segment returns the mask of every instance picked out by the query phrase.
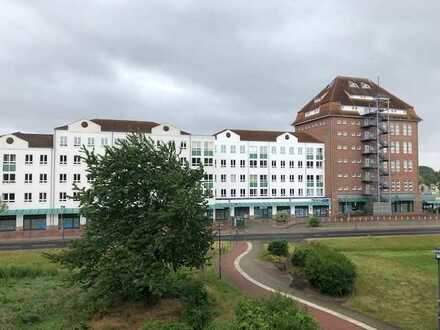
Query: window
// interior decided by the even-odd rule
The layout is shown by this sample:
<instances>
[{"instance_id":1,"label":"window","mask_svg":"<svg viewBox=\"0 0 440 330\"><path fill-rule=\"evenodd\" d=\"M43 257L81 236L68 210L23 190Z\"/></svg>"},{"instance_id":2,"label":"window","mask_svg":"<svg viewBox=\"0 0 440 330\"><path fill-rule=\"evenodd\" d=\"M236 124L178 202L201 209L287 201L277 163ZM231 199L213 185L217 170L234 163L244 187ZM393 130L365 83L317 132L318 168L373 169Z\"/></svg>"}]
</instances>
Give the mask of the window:
<instances>
[{"instance_id":1,"label":"window","mask_svg":"<svg viewBox=\"0 0 440 330\"><path fill-rule=\"evenodd\" d=\"M32 193L27 192L29 193L24 193L24 201L25 203L32 202Z\"/></svg>"},{"instance_id":2,"label":"window","mask_svg":"<svg viewBox=\"0 0 440 330\"><path fill-rule=\"evenodd\" d=\"M24 215L23 218L23 230L27 231L38 230L45 230L46 228L46 215Z\"/></svg>"},{"instance_id":3,"label":"window","mask_svg":"<svg viewBox=\"0 0 440 330\"><path fill-rule=\"evenodd\" d=\"M281 168L285 168L286 162L283 160L280 162Z\"/></svg>"},{"instance_id":4,"label":"window","mask_svg":"<svg viewBox=\"0 0 440 330\"><path fill-rule=\"evenodd\" d=\"M277 189L273 188L271 191L271 195L274 196L278 195L277 194Z\"/></svg>"},{"instance_id":5,"label":"window","mask_svg":"<svg viewBox=\"0 0 440 330\"><path fill-rule=\"evenodd\" d=\"M268 192L268 190L266 189L260 189L260 196L264 197L267 196Z\"/></svg>"},{"instance_id":6,"label":"window","mask_svg":"<svg viewBox=\"0 0 440 330\"><path fill-rule=\"evenodd\" d=\"M257 154L257 147L253 146L252 146L250 147L249 148L249 158L252 159L257 159L258 155Z\"/></svg>"},{"instance_id":7,"label":"window","mask_svg":"<svg viewBox=\"0 0 440 330\"><path fill-rule=\"evenodd\" d=\"M294 161L289 161L289 168L294 168Z\"/></svg>"},{"instance_id":8,"label":"window","mask_svg":"<svg viewBox=\"0 0 440 330\"><path fill-rule=\"evenodd\" d=\"M243 174L241 174L240 177L240 182L245 182L246 180L246 176Z\"/></svg>"},{"instance_id":9,"label":"window","mask_svg":"<svg viewBox=\"0 0 440 330\"><path fill-rule=\"evenodd\" d=\"M407 150L408 154L412 154L412 142L408 142L407 145Z\"/></svg>"},{"instance_id":10,"label":"window","mask_svg":"<svg viewBox=\"0 0 440 330\"><path fill-rule=\"evenodd\" d=\"M281 148L280 146L280 154L285 154L286 153L286 149L283 145Z\"/></svg>"},{"instance_id":11,"label":"window","mask_svg":"<svg viewBox=\"0 0 440 330\"><path fill-rule=\"evenodd\" d=\"M267 187L268 185L267 175L260 175L260 187Z\"/></svg>"},{"instance_id":12,"label":"window","mask_svg":"<svg viewBox=\"0 0 440 330\"><path fill-rule=\"evenodd\" d=\"M74 201L79 201L80 199L80 193L78 192L73 192L73 196L72 196Z\"/></svg>"},{"instance_id":13,"label":"window","mask_svg":"<svg viewBox=\"0 0 440 330\"><path fill-rule=\"evenodd\" d=\"M240 168L245 168L246 164L246 161L244 160L240 160Z\"/></svg>"},{"instance_id":14,"label":"window","mask_svg":"<svg viewBox=\"0 0 440 330\"><path fill-rule=\"evenodd\" d=\"M78 136L74 137L74 146L76 147L80 147L81 145L81 137L76 137Z\"/></svg>"},{"instance_id":15,"label":"window","mask_svg":"<svg viewBox=\"0 0 440 330\"><path fill-rule=\"evenodd\" d=\"M86 175L87 179L87 183L91 184L92 182L93 184L93 180L90 174L88 174Z\"/></svg>"},{"instance_id":16,"label":"window","mask_svg":"<svg viewBox=\"0 0 440 330\"><path fill-rule=\"evenodd\" d=\"M3 173L3 183L7 184L14 183L16 182L16 178L15 173Z\"/></svg>"},{"instance_id":17,"label":"window","mask_svg":"<svg viewBox=\"0 0 440 330\"><path fill-rule=\"evenodd\" d=\"M230 197L236 197L236 189L231 189L230 192Z\"/></svg>"},{"instance_id":18,"label":"window","mask_svg":"<svg viewBox=\"0 0 440 330\"><path fill-rule=\"evenodd\" d=\"M306 159L309 160L313 160L314 156L314 149L310 147L311 148L307 147L309 148L306 148Z\"/></svg>"},{"instance_id":19,"label":"window","mask_svg":"<svg viewBox=\"0 0 440 330\"><path fill-rule=\"evenodd\" d=\"M226 145L221 145L221 153L226 153Z\"/></svg>"},{"instance_id":20,"label":"window","mask_svg":"<svg viewBox=\"0 0 440 330\"><path fill-rule=\"evenodd\" d=\"M298 191L298 196L303 196L304 195L303 188L299 188Z\"/></svg>"},{"instance_id":21,"label":"window","mask_svg":"<svg viewBox=\"0 0 440 330\"><path fill-rule=\"evenodd\" d=\"M58 217L58 226L60 229L63 225L64 229L76 229L80 228L80 218L79 214L59 214Z\"/></svg>"},{"instance_id":22,"label":"window","mask_svg":"<svg viewBox=\"0 0 440 330\"><path fill-rule=\"evenodd\" d=\"M92 137L88 137L88 147L93 147L95 144L95 139Z\"/></svg>"},{"instance_id":23,"label":"window","mask_svg":"<svg viewBox=\"0 0 440 330\"><path fill-rule=\"evenodd\" d=\"M257 189L250 189L249 192L251 197L253 197L257 196Z\"/></svg>"},{"instance_id":24,"label":"window","mask_svg":"<svg viewBox=\"0 0 440 330\"><path fill-rule=\"evenodd\" d=\"M73 183L76 184L81 182L81 175L79 174L74 174L73 177Z\"/></svg>"},{"instance_id":25,"label":"window","mask_svg":"<svg viewBox=\"0 0 440 330\"><path fill-rule=\"evenodd\" d=\"M230 160L230 166L231 168L235 168L236 166L236 160Z\"/></svg>"},{"instance_id":26,"label":"window","mask_svg":"<svg viewBox=\"0 0 440 330\"><path fill-rule=\"evenodd\" d=\"M395 124L394 129L396 137L398 135L400 135L400 124L396 123Z\"/></svg>"},{"instance_id":27,"label":"window","mask_svg":"<svg viewBox=\"0 0 440 330\"><path fill-rule=\"evenodd\" d=\"M257 160L251 160L249 161L250 163L250 168L257 168Z\"/></svg>"},{"instance_id":28,"label":"window","mask_svg":"<svg viewBox=\"0 0 440 330\"><path fill-rule=\"evenodd\" d=\"M25 176L25 183L30 184L28 183L32 183L32 173L26 173Z\"/></svg>"},{"instance_id":29,"label":"window","mask_svg":"<svg viewBox=\"0 0 440 330\"><path fill-rule=\"evenodd\" d=\"M236 146L235 145L231 145L230 148L230 153L235 154L236 152Z\"/></svg>"},{"instance_id":30,"label":"window","mask_svg":"<svg viewBox=\"0 0 440 330\"><path fill-rule=\"evenodd\" d=\"M48 156L46 155L40 155L40 165L46 165L48 162Z\"/></svg>"},{"instance_id":31,"label":"window","mask_svg":"<svg viewBox=\"0 0 440 330\"><path fill-rule=\"evenodd\" d=\"M240 145L240 153L243 154L246 152L246 148L245 145Z\"/></svg>"},{"instance_id":32,"label":"window","mask_svg":"<svg viewBox=\"0 0 440 330\"><path fill-rule=\"evenodd\" d=\"M226 160L225 159L221 159L220 161L221 167L226 167Z\"/></svg>"},{"instance_id":33,"label":"window","mask_svg":"<svg viewBox=\"0 0 440 330\"><path fill-rule=\"evenodd\" d=\"M226 176L226 174L221 174L221 182L225 183L227 179Z\"/></svg>"},{"instance_id":34,"label":"window","mask_svg":"<svg viewBox=\"0 0 440 330\"><path fill-rule=\"evenodd\" d=\"M277 176L273 174L271 177L271 181L273 182L276 182L277 180Z\"/></svg>"},{"instance_id":35,"label":"window","mask_svg":"<svg viewBox=\"0 0 440 330\"><path fill-rule=\"evenodd\" d=\"M39 201L40 203L47 202L47 193L45 192L40 192L39 195Z\"/></svg>"},{"instance_id":36,"label":"window","mask_svg":"<svg viewBox=\"0 0 440 330\"><path fill-rule=\"evenodd\" d=\"M260 159L267 159L268 155L267 155L268 153L267 146L260 146Z\"/></svg>"},{"instance_id":37,"label":"window","mask_svg":"<svg viewBox=\"0 0 440 330\"><path fill-rule=\"evenodd\" d=\"M246 190L244 189L240 189L240 197L245 197L246 195Z\"/></svg>"},{"instance_id":38,"label":"window","mask_svg":"<svg viewBox=\"0 0 440 330\"><path fill-rule=\"evenodd\" d=\"M271 162L272 168L276 168L277 167L276 160L272 160Z\"/></svg>"},{"instance_id":39,"label":"window","mask_svg":"<svg viewBox=\"0 0 440 330\"><path fill-rule=\"evenodd\" d=\"M308 161L306 162L306 166L308 169L312 169L314 164L314 162L312 161Z\"/></svg>"},{"instance_id":40,"label":"window","mask_svg":"<svg viewBox=\"0 0 440 330\"><path fill-rule=\"evenodd\" d=\"M267 160L260 160L260 168L267 168Z\"/></svg>"},{"instance_id":41,"label":"window","mask_svg":"<svg viewBox=\"0 0 440 330\"><path fill-rule=\"evenodd\" d=\"M298 175L298 182L301 183L303 182L303 175Z\"/></svg>"},{"instance_id":42,"label":"window","mask_svg":"<svg viewBox=\"0 0 440 330\"><path fill-rule=\"evenodd\" d=\"M289 191L289 195L292 196L294 196L295 195L294 190L292 187Z\"/></svg>"},{"instance_id":43,"label":"window","mask_svg":"<svg viewBox=\"0 0 440 330\"><path fill-rule=\"evenodd\" d=\"M302 155L303 151L303 148L299 147L298 150L298 155Z\"/></svg>"},{"instance_id":44,"label":"window","mask_svg":"<svg viewBox=\"0 0 440 330\"><path fill-rule=\"evenodd\" d=\"M33 163L33 155L31 154L26 154L25 157L25 164L28 165L32 165Z\"/></svg>"},{"instance_id":45,"label":"window","mask_svg":"<svg viewBox=\"0 0 440 330\"><path fill-rule=\"evenodd\" d=\"M61 174L59 174L59 183L66 183L67 181L67 174L63 173Z\"/></svg>"},{"instance_id":46,"label":"window","mask_svg":"<svg viewBox=\"0 0 440 330\"><path fill-rule=\"evenodd\" d=\"M16 231L16 216L3 216L1 217L0 218L0 231Z\"/></svg>"},{"instance_id":47,"label":"window","mask_svg":"<svg viewBox=\"0 0 440 330\"><path fill-rule=\"evenodd\" d=\"M67 165L67 155L60 155L59 158L59 164L62 165Z\"/></svg>"},{"instance_id":48,"label":"window","mask_svg":"<svg viewBox=\"0 0 440 330\"><path fill-rule=\"evenodd\" d=\"M294 175L289 175L289 180L290 182L294 182Z\"/></svg>"},{"instance_id":49,"label":"window","mask_svg":"<svg viewBox=\"0 0 440 330\"><path fill-rule=\"evenodd\" d=\"M192 156L201 156L201 143L199 142L192 142ZM200 165L200 160L199 163Z\"/></svg>"},{"instance_id":50,"label":"window","mask_svg":"<svg viewBox=\"0 0 440 330\"><path fill-rule=\"evenodd\" d=\"M272 146L271 148L271 152L272 154L276 154L277 152L277 147L276 146Z\"/></svg>"},{"instance_id":51,"label":"window","mask_svg":"<svg viewBox=\"0 0 440 330\"><path fill-rule=\"evenodd\" d=\"M204 166L208 167L212 167L213 165L213 158L204 158ZM183 157L185 162L186 162L186 158L184 157Z\"/></svg>"},{"instance_id":52,"label":"window","mask_svg":"<svg viewBox=\"0 0 440 330\"><path fill-rule=\"evenodd\" d=\"M294 147L289 147L289 154L292 155L294 154Z\"/></svg>"},{"instance_id":53,"label":"window","mask_svg":"<svg viewBox=\"0 0 440 330\"><path fill-rule=\"evenodd\" d=\"M74 155L74 157L73 164L75 165L79 165L81 162L81 156L79 155Z\"/></svg>"},{"instance_id":54,"label":"window","mask_svg":"<svg viewBox=\"0 0 440 330\"><path fill-rule=\"evenodd\" d=\"M60 192L59 195L59 201L62 202L66 202L67 200L67 193L65 192Z\"/></svg>"},{"instance_id":55,"label":"window","mask_svg":"<svg viewBox=\"0 0 440 330\"><path fill-rule=\"evenodd\" d=\"M16 170L16 155L14 154L4 154L3 157L3 172L15 172Z\"/></svg>"},{"instance_id":56,"label":"window","mask_svg":"<svg viewBox=\"0 0 440 330\"><path fill-rule=\"evenodd\" d=\"M257 175L250 175L249 178L249 186L252 187L257 187L258 183L257 182Z\"/></svg>"},{"instance_id":57,"label":"window","mask_svg":"<svg viewBox=\"0 0 440 330\"><path fill-rule=\"evenodd\" d=\"M286 191L283 187L282 189L281 187L280 192L281 197L285 197L286 193Z\"/></svg>"},{"instance_id":58,"label":"window","mask_svg":"<svg viewBox=\"0 0 440 330\"><path fill-rule=\"evenodd\" d=\"M286 180L286 176L285 175L281 175L280 178L280 180L283 184Z\"/></svg>"},{"instance_id":59,"label":"window","mask_svg":"<svg viewBox=\"0 0 440 330\"><path fill-rule=\"evenodd\" d=\"M40 174L39 184L40 183L47 183L47 174L45 173L44 173Z\"/></svg>"},{"instance_id":60,"label":"window","mask_svg":"<svg viewBox=\"0 0 440 330\"><path fill-rule=\"evenodd\" d=\"M192 161L192 163L191 163L193 167L197 167L200 166L201 162L201 158L194 158L193 156Z\"/></svg>"},{"instance_id":61,"label":"window","mask_svg":"<svg viewBox=\"0 0 440 330\"><path fill-rule=\"evenodd\" d=\"M301 169L302 167L303 169L303 162L302 161L298 161L298 166L297 167Z\"/></svg>"},{"instance_id":62,"label":"window","mask_svg":"<svg viewBox=\"0 0 440 330\"><path fill-rule=\"evenodd\" d=\"M60 146L67 146L67 136L60 136Z\"/></svg>"},{"instance_id":63,"label":"window","mask_svg":"<svg viewBox=\"0 0 440 330\"><path fill-rule=\"evenodd\" d=\"M106 137L102 137L101 140L101 145L103 146L107 146L108 144L108 138Z\"/></svg>"},{"instance_id":64,"label":"window","mask_svg":"<svg viewBox=\"0 0 440 330\"><path fill-rule=\"evenodd\" d=\"M226 197L226 189L221 189L221 197Z\"/></svg>"},{"instance_id":65,"label":"window","mask_svg":"<svg viewBox=\"0 0 440 330\"><path fill-rule=\"evenodd\" d=\"M236 181L236 174L231 174L230 179L231 183L235 183Z\"/></svg>"},{"instance_id":66,"label":"window","mask_svg":"<svg viewBox=\"0 0 440 330\"><path fill-rule=\"evenodd\" d=\"M15 201L15 193L3 193L2 196L2 201L6 203L14 203Z\"/></svg>"},{"instance_id":67,"label":"window","mask_svg":"<svg viewBox=\"0 0 440 330\"><path fill-rule=\"evenodd\" d=\"M323 167L323 161L317 161L316 160L315 165L317 169L322 169Z\"/></svg>"}]
</instances>

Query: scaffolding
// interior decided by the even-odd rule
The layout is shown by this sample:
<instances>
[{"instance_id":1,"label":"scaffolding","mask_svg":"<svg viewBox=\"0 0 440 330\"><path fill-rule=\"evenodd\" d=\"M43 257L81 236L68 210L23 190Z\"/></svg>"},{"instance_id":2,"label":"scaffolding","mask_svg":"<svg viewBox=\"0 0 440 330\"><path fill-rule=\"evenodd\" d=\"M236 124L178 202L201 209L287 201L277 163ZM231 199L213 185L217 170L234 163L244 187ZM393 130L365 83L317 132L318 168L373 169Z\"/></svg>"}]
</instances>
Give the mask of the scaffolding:
<instances>
[{"instance_id":1,"label":"scaffolding","mask_svg":"<svg viewBox=\"0 0 440 330\"><path fill-rule=\"evenodd\" d=\"M361 123L362 133L361 139L362 143L362 172L363 194L368 197L372 203L373 213L391 213L391 205L390 148L390 111L389 107L390 99L383 96L376 96L371 104L362 115Z\"/></svg>"}]
</instances>

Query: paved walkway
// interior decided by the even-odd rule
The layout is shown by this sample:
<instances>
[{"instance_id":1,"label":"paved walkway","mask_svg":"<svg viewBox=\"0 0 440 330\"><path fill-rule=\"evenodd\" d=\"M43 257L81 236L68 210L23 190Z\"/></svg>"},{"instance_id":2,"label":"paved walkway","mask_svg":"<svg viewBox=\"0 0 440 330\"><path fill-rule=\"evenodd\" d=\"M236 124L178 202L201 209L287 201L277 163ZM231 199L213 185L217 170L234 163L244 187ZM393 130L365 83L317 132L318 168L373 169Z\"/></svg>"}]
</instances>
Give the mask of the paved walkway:
<instances>
[{"instance_id":1,"label":"paved walkway","mask_svg":"<svg viewBox=\"0 0 440 330\"><path fill-rule=\"evenodd\" d=\"M232 251L223 257L222 261L223 273L224 277L245 292L252 296L256 297L267 296L271 294L270 288L291 295L294 293L297 298L298 296L290 286L290 277L277 270L272 264L255 259L259 256L259 247L248 251L248 243L244 242L234 242ZM300 306L312 314L319 323L322 329L327 330L380 329L394 329L375 320L368 320L369 322L365 322L368 318L358 315L353 317L355 313L351 312L349 316L345 313L339 317L341 309L328 311L328 306L318 305L316 301L312 301L312 303L300 304ZM349 321L350 318L360 321L358 326ZM299 301L310 301L309 297L302 296ZM365 326L361 326L364 322Z\"/></svg>"}]
</instances>

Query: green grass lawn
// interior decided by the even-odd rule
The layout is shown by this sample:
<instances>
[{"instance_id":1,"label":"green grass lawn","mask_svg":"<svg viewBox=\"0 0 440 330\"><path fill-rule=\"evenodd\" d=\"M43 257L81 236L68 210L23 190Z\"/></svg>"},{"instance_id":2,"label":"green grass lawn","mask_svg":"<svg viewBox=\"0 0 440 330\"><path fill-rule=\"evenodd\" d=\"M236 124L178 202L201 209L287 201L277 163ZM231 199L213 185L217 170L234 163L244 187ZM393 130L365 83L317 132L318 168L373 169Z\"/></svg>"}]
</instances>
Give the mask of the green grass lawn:
<instances>
[{"instance_id":1,"label":"green grass lawn","mask_svg":"<svg viewBox=\"0 0 440 330\"><path fill-rule=\"evenodd\" d=\"M434 258L433 249L440 245L440 236L395 236L393 237L343 238L333 239L322 239L321 242L344 253L356 264L358 271L358 278L356 284L355 294L343 304L348 307L405 329L418 329L422 330L436 329L436 317L437 267Z\"/></svg>"},{"instance_id":2,"label":"green grass lawn","mask_svg":"<svg viewBox=\"0 0 440 330\"><path fill-rule=\"evenodd\" d=\"M44 258L41 250L25 251L0 252L0 330L19 329L85 329L86 325L96 329L134 329L142 327L142 322L150 318L172 319L179 317L179 305L174 301L169 301L169 314L166 310L168 303L167 299L157 308L146 307L135 304L119 307L114 311L109 311L108 319L100 319L90 313L90 307L84 293L80 289L66 287L63 283L64 271ZM206 283L208 291L215 302L216 316L215 323L220 324L224 321L233 319L235 306L243 296L239 290L224 281L220 281L212 267L208 267L203 271L195 271L194 276L200 278Z\"/></svg>"}]
</instances>

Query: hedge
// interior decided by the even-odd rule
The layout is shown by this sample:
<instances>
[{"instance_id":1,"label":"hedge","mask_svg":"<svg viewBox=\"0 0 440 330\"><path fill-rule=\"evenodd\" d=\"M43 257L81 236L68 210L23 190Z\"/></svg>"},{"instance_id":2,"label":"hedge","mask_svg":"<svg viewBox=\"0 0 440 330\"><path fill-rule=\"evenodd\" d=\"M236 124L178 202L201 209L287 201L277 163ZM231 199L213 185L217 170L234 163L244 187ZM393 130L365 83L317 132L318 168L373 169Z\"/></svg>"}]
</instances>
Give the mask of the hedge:
<instances>
[{"instance_id":1,"label":"hedge","mask_svg":"<svg viewBox=\"0 0 440 330\"><path fill-rule=\"evenodd\" d=\"M281 241L274 241L270 242L268 246L268 250L272 255L279 256L287 256L288 254L288 242L284 240L279 240Z\"/></svg>"}]
</instances>

